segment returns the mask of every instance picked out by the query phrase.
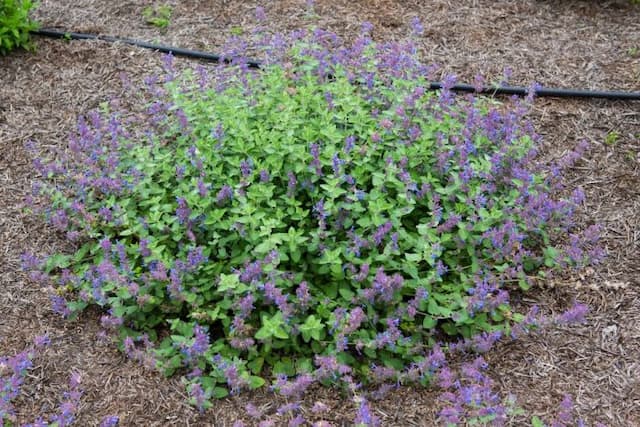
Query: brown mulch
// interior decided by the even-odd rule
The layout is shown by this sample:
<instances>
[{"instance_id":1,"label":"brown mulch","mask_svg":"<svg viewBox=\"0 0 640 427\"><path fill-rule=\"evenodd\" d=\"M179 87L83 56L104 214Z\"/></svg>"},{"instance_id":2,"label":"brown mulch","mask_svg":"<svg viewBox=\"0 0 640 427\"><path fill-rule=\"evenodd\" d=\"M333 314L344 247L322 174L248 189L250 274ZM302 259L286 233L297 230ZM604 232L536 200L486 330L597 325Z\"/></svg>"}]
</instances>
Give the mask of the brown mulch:
<instances>
[{"instance_id":1,"label":"brown mulch","mask_svg":"<svg viewBox=\"0 0 640 427\"><path fill-rule=\"evenodd\" d=\"M243 407L249 400L274 409L274 399L266 393L247 394L223 400L203 416L188 406L179 379L166 379L126 359L113 345L100 341L98 314L89 312L74 322L63 321L51 311L46 290L38 288L20 271L20 255L28 249L45 255L66 245L42 221L25 211L23 202L35 177L24 143L31 139L44 146L64 146L78 114L121 92L119 73L125 71L136 80L158 69L162 58L151 51L100 42L71 42L37 39L37 53L16 53L0 59L0 355L13 354L25 347L35 336L48 331L54 342L37 360L17 405L21 419L28 421L49 412L59 402L72 372L81 373L84 395L78 414L78 425L97 425L105 415L119 415L122 425L230 425L234 420L245 417ZM583 186L587 198L577 222L584 224L601 223L605 229L604 243L609 256L604 263L586 271L566 274L527 294L525 304L538 304L547 312L557 312L576 299L588 303L592 310L585 325L552 330L501 346L487 357L500 394L516 394L519 404L532 414L548 418L556 412L564 392L574 396L578 415L590 425L598 421L611 426L640 426L640 103L540 99L532 115L543 138L543 156L551 159L574 147L583 138L593 143L592 148L566 178L570 187ZM401 39L408 34L411 17L419 16L427 27L419 47L425 59L459 75L461 81L469 81L479 72L492 81L499 80L505 66L513 69L512 84L526 85L535 80L549 86L631 90L640 90L640 34L640 8L626 1L462 0L316 0L317 23L348 38L359 31L361 21L372 21L377 40ZM173 6L171 24L165 33L145 23L141 12L151 1L43 0L34 15L44 27L135 38L189 48L217 51L232 30L252 31L255 7L263 3L270 20L266 25L273 30L295 29L309 23L304 0L269 1L192 0L164 2ZM421 389L400 389L374 405L384 425L435 425L435 393ZM320 387L307 396L310 404L319 399L332 407L327 419L339 425L353 420L353 404ZM611 131L619 135L614 144L603 143ZM521 425L525 419L516 417L512 424Z\"/></svg>"}]
</instances>

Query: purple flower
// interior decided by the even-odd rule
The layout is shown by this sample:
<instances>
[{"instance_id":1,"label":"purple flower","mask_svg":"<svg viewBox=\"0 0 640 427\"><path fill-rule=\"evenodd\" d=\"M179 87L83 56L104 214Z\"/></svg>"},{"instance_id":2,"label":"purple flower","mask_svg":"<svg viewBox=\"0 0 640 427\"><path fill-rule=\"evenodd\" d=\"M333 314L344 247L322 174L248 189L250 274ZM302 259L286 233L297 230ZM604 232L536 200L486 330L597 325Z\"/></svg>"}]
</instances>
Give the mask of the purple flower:
<instances>
[{"instance_id":1,"label":"purple flower","mask_svg":"<svg viewBox=\"0 0 640 427\"><path fill-rule=\"evenodd\" d=\"M484 84L485 80L483 76L479 74L475 74L473 82L473 86L476 92L479 93L484 89Z\"/></svg>"},{"instance_id":2,"label":"purple flower","mask_svg":"<svg viewBox=\"0 0 640 427\"><path fill-rule=\"evenodd\" d=\"M246 317L247 316L251 313L254 308L253 304L255 300L253 294L248 294L240 299L239 304L239 308L241 312L242 316Z\"/></svg>"},{"instance_id":3,"label":"purple flower","mask_svg":"<svg viewBox=\"0 0 640 427\"><path fill-rule=\"evenodd\" d=\"M373 294L374 298L377 294L379 300L385 302L389 302L393 301L395 292L401 288L404 283L404 280L400 274L396 273L391 276L385 274L383 267L379 267L376 272L372 285Z\"/></svg>"},{"instance_id":4,"label":"purple flower","mask_svg":"<svg viewBox=\"0 0 640 427\"><path fill-rule=\"evenodd\" d=\"M385 118L380 121L380 126L387 130L391 128L393 126L393 122L389 119ZM376 142L378 141L373 141Z\"/></svg>"},{"instance_id":5,"label":"purple flower","mask_svg":"<svg viewBox=\"0 0 640 427\"><path fill-rule=\"evenodd\" d=\"M529 86L528 91L528 93L526 98L526 102L530 104L532 104L538 92L542 89L542 85L536 82L534 82Z\"/></svg>"},{"instance_id":6,"label":"purple flower","mask_svg":"<svg viewBox=\"0 0 640 427\"><path fill-rule=\"evenodd\" d=\"M573 409L573 401L570 395L565 394L563 399L560 405L560 410L552 424L552 427L563 427L572 424L573 420L573 417L572 413Z\"/></svg>"},{"instance_id":7,"label":"purple flower","mask_svg":"<svg viewBox=\"0 0 640 427\"><path fill-rule=\"evenodd\" d=\"M101 421L100 427L114 427L118 425L119 423L119 417L117 416L108 416L104 418L103 417L102 423Z\"/></svg>"},{"instance_id":8,"label":"purple flower","mask_svg":"<svg viewBox=\"0 0 640 427\"><path fill-rule=\"evenodd\" d=\"M50 219L51 224L58 230L62 231L66 230L69 225L69 219L66 213L63 209L57 209L53 214Z\"/></svg>"},{"instance_id":9,"label":"purple flower","mask_svg":"<svg viewBox=\"0 0 640 427\"><path fill-rule=\"evenodd\" d=\"M243 160L240 164L240 168L242 176L246 178L247 177L252 174L252 168L251 161L249 160Z\"/></svg>"},{"instance_id":10,"label":"purple flower","mask_svg":"<svg viewBox=\"0 0 640 427\"><path fill-rule=\"evenodd\" d=\"M352 136L348 136L345 140L345 145L344 150L347 154L352 151L355 141L355 136L351 135Z\"/></svg>"},{"instance_id":11,"label":"purple flower","mask_svg":"<svg viewBox=\"0 0 640 427\"><path fill-rule=\"evenodd\" d=\"M557 323L562 324L566 324L581 323L585 321L585 317L589 310L587 305L575 302L573 306L568 310L556 318Z\"/></svg>"},{"instance_id":12,"label":"purple flower","mask_svg":"<svg viewBox=\"0 0 640 427\"><path fill-rule=\"evenodd\" d=\"M176 166L175 172L178 180L182 180L184 177L186 171L186 167L183 165L178 165L180 166Z\"/></svg>"},{"instance_id":13,"label":"purple flower","mask_svg":"<svg viewBox=\"0 0 640 427\"><path fill-rule=\"evenodd\" d=\"M291 412L296 411L300 409L300 404L296 402L291 402L293 403L288 403L280 406L276 411L278 415L283 415L289 412Z\"/></svg>"},{"instance_id":14,"label":"purple flower","mask_svg":"<svg viewBox=\"0 0 640 427\"><path fill-rule=\"evenodd\" d=\"M384 224L377 228L377 229L372 238L376 246L379 246L382 242L384 238L391 230L393 226L391 222L390 223L389 221Z\"/></svg>"},{"instance_id":15,"label":"purple flower","mask_svg":"<svg viewBox=\"0 0 640 427\"><path fill-rule=\"evenodd\" d=\"M264 8L260 6L258 6L257 8L256 6L255 14L257 22L261 23L266 21L267 19L267 17Z\"/></svg>"},{"instance_id":16,"label":"purple flower","mask_svg":"<svg viewBox=\"0 0 640 427\"><path fill-rule=\"evenodd\" d=\"M151 252L148 246L149 242L149 239L140 239L139 246L139 250L140 254L144 257L149 257L151 256Z\"/></svg>"},{"instance_id":17,"label":"purple flower","mask_svg":"<svg viewBox=\"0 0 640 427\"><path fill-rule=\"evenodd\" d=\"M324 402L316 401L311 409L312 412L316 414L319 413L327 412L329 409L329 408L326 404L322 403Z\"/></svg>"},{"instance_id":18,"label":"purple flower","mask_svg":"<svg viewBox=\"0 0 640 427\"><path fill-rule=\"evenodd\" d=\"M183 224L187 222L191 213L191 209L188 206L186 199L182 197L176 197L178 206L176 209L176 215L180 223Z\"/></svg>"},{"instance_id":19,"label":"purple flower","mask_svg":"<svg viewBox=\"0 0 640 427\"><path fill-rule=\"evenodd\" d=\"M245 410L250 417L257 419L261 418L263 415L263 411L258 408L253 404L249 403L245 405Z\"/></svg>"},{"instance_id":20,"label":"purple flower","mask_svg":"<svg viewBox=\"0 0 640 427\"><path fill-rule=\"evenodd\" d=\"M217 142L216 148L220 148L221 146L222 140L224 139L225 133L223 127L221 123L220 123L212 130L211 134L212 136Z\"/></svg>"},{"instance_id":21,"label":"purple flower","mask_svg":"<svg viewBox=\"0 0 640 427\"><path fill-rule=\"evenodd\" d=\"M321 228L324 228L325 221L328 216L328 214L324 208L324 199L322 199L315 203L313 207L313 211L321 226Z\"/></svg>"},{"instance_id":22,"label":"purple flower","mask_svg":"<svg viewBox=\"0 0 640 427\"><path fill-rule=\"evenodd\" d=\"M330 91L326 91L324 94L325 100L328 106L329 111L330 110L334 108L333 100L333 96L331 92Z\"/></svg>"},{"instance_id":23,"label":"purple flower","mask_svg":"<svg viewBox=\"0 0 640 427\"><path fill-rule=\"evenodd\" d=\"M437 375L438 381L438 386L444 389L448 389L454 386L454 381L455 383L456 376L452 370L445 366L445 367L441 368Z\"/></svg>"},{"instance_id":24,"label":"purple flower","mask_svg":"<svg viewBox=\"0 0 640 427\"><path fill-rule=\"evenodd\" d=\"M368 403L366 399L360 397L360 401L356 418L355 417L354 423L358 425L363 424L368 427L371 426L377 426L381 425L379 418L372 414Z\"/></svg>"},{"instance_id":25,"label":"purple flower","mask_svg":"<svg viewBox=\"0 0 640 427\"><path fill-rule=\"evenodd\" d=\"M224 368L223 373L228 386L230 387L232 393L238 393L242 387L244 387L247 383L244 378L240 377L238 369L235 364L231 364Z\"/></svg>"},{"instance_id":26,"label":"purple flower","mask_svg":"<svg viewBox=\"0 0 640 427\"><path fill-rule=\"evenodd\" d=\"M225 184L217 194L216 199L217 203L220 205L224 203L225 201L230 200L233 198L233 190L229 185Z\"/></svg>"},{"instance_id":27,"label":"purple flower","mask_svg":"<svg viewBox=\"0 0 640 427\"><path fill-rule=\"evenodd\" d=\"M288 302L288 295L284 294L281 289L277 287L273 281L269 281L264 284L264 293L266 301L275 303L279 309L286 317L292 314L293 310L291 306Z\"/></svg>"},{"instance_id":28,"label":"purple flower","mask_svg":"<svg viewBox=\"0 0 640 427\"><path fill-rule=\"evenodd\" d=\"M188 127L189 123L188 119L185 113L182 109L176 109L175 113L179 120L179 123L181 130L185 130Z\"/></svg>"},{"instance_id":29,"label":"purple flower","mask_svg":"<svg viewBox=\"0 0 640 427\"><path fill-rule=\"evenodd\" d=\"M195 336L194 341L190 349L190 355L195 356L202 355L208 349L209 343L209 335L207 329L204 327L199 325L195 325L194 330L194 334Z\"/></svg>"},{"instance_id":30,"label":"purple flower","mask_svg":"<svg viewBox=\"0 0 640 427\"><path fill-rule=\"evenodd\" d=\"M44 333L46 334L36 336L34 339L34 345L37 347L46 347L50 345L51 341L48 335L49 334Z\"/></svg>"},{"instance_id":31,"label":"purple flower","mask_svg":"<svg viewBox=\"0 0 640 427\"><path fill-rule=\"evenodd\" d=\"M189 389L189 396L193 401L200 412L203 413L206 408L207 397L202 387L199 383L192 383Z\"/></svg>"},{"instance_id":32,"label":"purple flower","mask_svg":"<svg viewBox=\"0 0 640 427\"><path fill-rule=\"evenodd\" d=\"M503 70L503 80L502 84L507 84L510 79L512 78L513 72L512 68L510 67L505 67Z\"/></svg>"},{"instance_id":33,"label":"purple flower","mask_svg":"<svg viewBox=\"0 0 640 427\"><path fill-rule=\"evenodd\" d=\"M247 284L252 282L261 278L263 274L263 266L261 261L257 260L250 263L245 264L245 268L241 271L240 276L240 281Z\"/></svg>"},{"instance_id":34,"label":"purple flower","mask_svg":"<svg viewBox=\"0 0 640 427\"><path fill-rule=\"evenodd\" d=\"M288 177L288 187L287 196L292 198L295 193L297 184L297 180L296 175L292 172L291 171L287 173Z\"/></svg>"},{"instance_id":35,"label":"purple flower","mask_svg":"<svg viewBox=\"0 0 640 427\"><path fill-rule=\"evenodd\" d=\"M206 197L209 191L209 186L201 179L200 178L197 182L198 192L201 198L202 197Z\"/></svg>"},{"instance_id":36,"label":"purple flower","mask_svg":"<svg viewBox=\"0 0 640 427\"><path fill-rule=\"evenodd\" d=\"M373 29L373 25L371 22L367 21L366 21L361 24L361 35L368 35Z\"/></svg>"},{"instance_id":37,"label":"purple flower","mask_svg":"<svg viewBox=\"0 0 640 427\"><path fill-rule=\"evenodd\" d=\"M63 316L63 317L67 317L71 315L71 311L68 307L66 299L63 296L55 295L50 297L52 303L52 307L53 311Z\"/></svg>"},{"instance_id":38,"label":"purple flower","mask_svg":"<svg viewBox=\"0 0 640 427\"><path fill-rule=\"evenodd\" d=\"M368 276L369 275L370 265L366 263L360 266L360 272L353 279L357 282L361 282L365 280Z\"/></svg>"},{"instance_id":39,"label":"purple flower","mask_svg":"<svg viewBox=\"0 0 640 427\"><path fill-rule=\"evenodd\" d=\"M195 270L199 266L206 262L207 260L203 253L204 248L200 246L188 251L187 258L188 266L191 271Z\"/></svg>"},{"instance_id":40,"label":"purple flower","mask_svg":"<svg viewBox=\"0 0 640 427\"><path fill-rule=\"evenodd\" d=\"M296 295L298 299L298 303L304 310L308 305L311 298L309 291L308 285L306 281L301 282L296 290Z\"/></svg>"},{"instance_id":41,"label":"purple flower","mask_svg":"<svg viewBox=\"0 0 640 427\"><path fill-rule=\"evenodd\" d=\"M162 261L153 261L150 265L151 278L160 281L164 281L168 280L167 271L166 267Z\"/></svg>"},{"instance_id":42,"label":"purple flower","mask_svg":"<svg viewBox=\"0 0 640 427\"><path fill-rule=\"evenodd\" d=\"M290 420L288 424L288 427L296 427L304 425L306 422L306 421L302 415L298 414L298 415Z\"/></svg>"},{"instance_id":43,"label":"purple flower","mask_svg":"<svg viewBox=\"0 0 640 427\"><path fill-rule=\"evenodd\" d=\"M343 334L350 334L356 331L360 326L366 318L366 315L364 311L361 307L355 307L350 311L348 320L345 326L342 331Z\"/></svg>"},{"instance_id":44,"label":"purple flower","mask_svg":"<svg viewBox=\"0 0 640 427\"><path fill-rule=\"evenodd\" d=\"M412 27L414 35L421 36L424 32L424 28L419 18L415 16L412 20Z\"/></svg>"}]
</instances>

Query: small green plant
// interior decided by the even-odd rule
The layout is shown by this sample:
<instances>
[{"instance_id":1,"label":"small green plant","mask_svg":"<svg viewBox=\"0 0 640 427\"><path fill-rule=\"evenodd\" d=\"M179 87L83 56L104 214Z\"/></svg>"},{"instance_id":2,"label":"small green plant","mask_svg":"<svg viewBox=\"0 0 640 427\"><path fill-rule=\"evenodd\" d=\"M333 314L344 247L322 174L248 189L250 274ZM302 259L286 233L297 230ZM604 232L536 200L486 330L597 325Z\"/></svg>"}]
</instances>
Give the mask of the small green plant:
<instances>
[{"instance_id":1,"label":"small green plant","mask_svg":"<svg viewBox=\"0 0 640 427\"><path fill-rule=\"evenodd\" d=\"M30 0L0 0L0 55L5 55L17 48L22 48L30 50L34 48L29 36L30 32L38 28L38 23L29 18L29 11L36 5Z\"/></svg>"},{"instance_id":2,"label":"small green plant","mask_svg":"<svg viewBox=\"0 0 640 427\"><path fill-rule=\"evenodd\" d=\"M163 5L156 7L146 7L143 11L143 15L146 20L146 23L154 26L161 29L165 29L169 26L171 17L172 11L171 7L167 5Z\"/></svg>"},{"instance_id":3,"label":"small green plant","mask_svg":"<svg viewBox=\"0 0 640 427\"><path fill-rule=\"evenodd\" d=\"M613 131L609 132L605 138L605 144L609 146L614 146L618 141L620 135L617 132Z\"/></svg>"},{"instance_id":4,"label":"small green plant","mask_svg":"<svg viewBox=\"0 0 640 427\"><path fill-rule=\"evenodd\" d=\"M243 28L239 26L235 26L230 29L230 33L235 36L241 36L244 32Z\"/></svg>"},{"instance_id":5,"label":"small green plant","mask_svg":"<svg viewBox=\"0 0 640 427\"><path fill-rule=\"evenodd\" d=\"M628 49L627 52L630 57L635 58L639 56L640 56L640 48L637 46L633 46Z\"/></svg>"}]
</instances>

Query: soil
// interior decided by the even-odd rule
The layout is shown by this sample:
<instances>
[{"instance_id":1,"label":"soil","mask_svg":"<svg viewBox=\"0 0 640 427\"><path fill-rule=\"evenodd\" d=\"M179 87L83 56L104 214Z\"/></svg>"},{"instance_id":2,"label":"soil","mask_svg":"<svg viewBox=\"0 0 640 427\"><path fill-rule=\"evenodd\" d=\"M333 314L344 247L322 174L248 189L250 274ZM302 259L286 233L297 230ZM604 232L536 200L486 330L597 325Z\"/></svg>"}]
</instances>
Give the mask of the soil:
<instances>
[{"instance_id":1,"label":"soil","mask_svg":"<svg viewBox=\"0 0 640 427\"><path fill-rule=\"evenodd\" d=\"M243 408L249 401L274 410L277 399L265 392L243 394L217 402L203 415L186 404L183 386L177 378L166 379L128 359L113 345L100 340L99 312L90 310L74 322L61 319L50 308L48 291L35 285L20 269L20 256L25 250L44 254L65 248L66 243L41 220L26 211L24 201L36 176L24 144L31 139L44 147L64 147L78 115L121 93L121 71L138 80L160 68L161 56L151 51L97 41L65 41L36 38L36 53L17 52L0 60L0 355L15 354L46 331L53 343L36 361L16 405L20 421L31 421L39 414L48 414L59 403L72 372L81 373L84 395L77 414L77 426L98 425L105 415L119 415L122 426L225 426L240 418L252 425ZM547 98L538 100L532 114L537 130L543 135L542 158L556 158L586 139L592 147L565 178L569 189L581 186L587 195L577 220L579 224L603 224L607 258L602 264L581 272L565 272L528 293L522 304L538 304L546 313L558 312L576 300L590 304L591 311L585 324L551 330L500 346L487 356L498 393L515 395L526 412L550 420L566 392L574 397L577 415L591 425L599 422L612 426L640 426L640 103L596 100L564 100ZM375 40L401 39L409 35L411 18L420 17L427 28L418 45L425 61L440 64L442 75L453 72L469 83L478 72L491 81L500 81L504 67L513 68L510 84L526 86L534 80L550 87L640 90L640 7L627 1L471 0L316 0L316 23L348 39L358 32L363 21L373 22ZM273 31L296 29L310 23L304 0L258 1L205 0L165 1L174 9L166 32L145 23L142 10L152 1L42 0L33 15L44 27L141 39L181 47L217 51L231 33L255 28L254 9L263 2L269 19L265 25ZM401 388L373 404L384 425L436 425L436 392L418 388ZM337 425L349 424L355 412L353 403L324 388L315 388L307 397L307 407L320 400L331 408L325 419ZM512 425L528 425L525 417L514 417ZM184 58L178 61L183 67L193 64Z\"/></svg>"}]
</instances>

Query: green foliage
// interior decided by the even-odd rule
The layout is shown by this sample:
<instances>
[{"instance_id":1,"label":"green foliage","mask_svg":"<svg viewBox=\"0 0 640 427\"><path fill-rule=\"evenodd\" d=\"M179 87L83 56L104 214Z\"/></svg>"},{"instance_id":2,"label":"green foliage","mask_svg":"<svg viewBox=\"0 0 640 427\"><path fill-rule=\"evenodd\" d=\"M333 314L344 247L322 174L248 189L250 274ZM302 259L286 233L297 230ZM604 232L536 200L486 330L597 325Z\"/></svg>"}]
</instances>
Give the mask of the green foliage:
<instances>
[{"instance_id":1,"label":"green foliage","mask_svg":"<svg viewBox=\"0 0 640 427\"><path fill-rule=\"evenodd\" d=\"M538 417L537 416L533 416L531 420L531 426L534 427L545 427L545 425L543 421Z\"/></svg>"},{"instance_id":2,"label":"green foliage","mask_svg":"<svg viewBox=\"0 0 640 427\"><path fill-rule=\"evenodd\" d=\"M30 31L37 29L39 25L34 21L29 18L29 12L36 5L30 0L0 0L0 55L6 55L14 49L21 48L32 50L34 47L30 40Z\"/></svg>"},{"instance_id":3,"label":"green foliage","mask_svg":"<svg viewBox=\"0 0 640 427\"><path fill-rule=\"evenodd\" d=\"M230 33L233 35L238 36L242 36L240 35L244 34L244 30L242 27L238 26L235 26L230 29Z\"/></svg>"},{"instance_id":4,"label":"green foliage","mask_svg":"<svg viewBox=\"0 0 640 427\"><path fill-rule=\"evenodd\" d=\"M172 8L167 5L161 5L157 7L147 6L143 11L143 15L147 23L161 29L166 29L170 24L170 20L172 13Z\"/></svg>"},{"instance_id":5,"label":"green foliage","mask_svg":"<svg viewBox=\"0 0 640 427\"><path fill-rule=\"evenodd\" d=\"M606 145L613 146L618 142L619 138L619 133L612 131L607 134L604 141Z\"/></svg>"}]
</instances>

